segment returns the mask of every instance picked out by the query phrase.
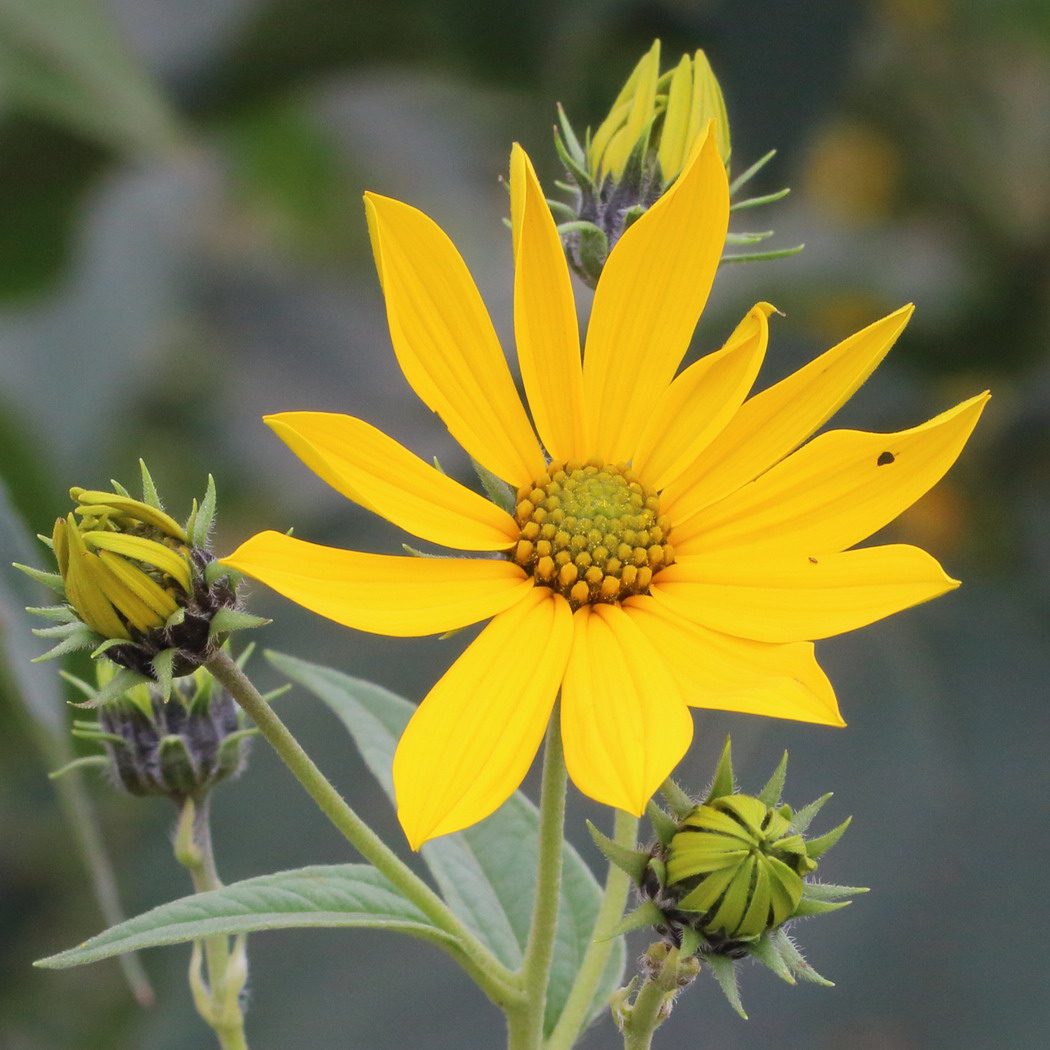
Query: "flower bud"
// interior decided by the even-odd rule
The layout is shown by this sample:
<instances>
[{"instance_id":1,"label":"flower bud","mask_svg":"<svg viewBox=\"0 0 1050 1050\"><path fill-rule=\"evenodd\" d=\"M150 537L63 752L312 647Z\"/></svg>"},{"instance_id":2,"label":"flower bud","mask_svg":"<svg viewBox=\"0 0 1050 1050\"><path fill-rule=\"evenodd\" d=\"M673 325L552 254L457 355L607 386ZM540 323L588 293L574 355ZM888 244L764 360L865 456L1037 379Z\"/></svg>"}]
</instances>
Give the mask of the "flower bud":
<instances>
[{"instance_id":1,"label":"flower bud","mask_svg":"<svg viewBox=\"0 0 1050 1050\"><path fill-rule=\"evenodd\" d=\"M779 800L786 773L787 754L760 793L754 796L736 792L728 740L707 798L699 804L673 786L671 814L652 804L648 810L658 839L649 849L628 850L590 828L593 839L609 860L628 872L637 886L642 905L624 919L614 932L651 927L686 957L695 953L710 967L733 1006L743 1015L733 962L749 954L790 983L800 979L827 984L803 959L784 927L796 919L837 910L850 902L838 899L865 889L809 881L819 858L836 843L849 825L849 820L821 836L806 838L806 831L830 794L797 811Z\"/></svg>"},{"instance_id":2,"label":"flower bud","mask_svg":"<svg viewBox=\"0 0 1050 1050\"><path fill-rule=\"evenodd\" d=\"M559 113L560 129L555 129L556 146L577 192L573 205L558 205L558 210L572 216L563 231L569 261L581 278L594 287L609 252L627 227L657 200L681 173L699 137L711 127L723 162L728 166L730 154L729 125L722 93L703 50L692 56L684 55L676 67L660 76L660 43L657 39L632 72L603 121L582 147L563 111Z\"/></svg>"},{"instance_id":3,"label":"flower bud","mask_svg":"<svg viewBox=\"0 0 1050 1050\"><path fill-rule=\"evenodd\" d=\"M230 695L202 668L176 682L167 700L160 685L142 682L96 705L98 722L78 722L75 735L103 744L105 759L94 764L104 764L114 784L135 795L165 795L180 804L187 798L201 799L214 785L241 772L247 759L248 739L258 731L244 726L242 714ZM113 677L113 666L103 661L98 666L100 691L105 690ZM85 688L91 700L92 690Z\"/></svg>"},{"instance_id":4,"label":"flower bud","mask_svg":"<svg viewBox=\"0 0 1050 1050\"><path fill-rule=\"evenodd\" d=\"M142 464L144 497L137 501L114 481L114 492L71 488L74 510L56 522L48 543L53 547L58 573L46 573L23 566L19 567L57 592L63 600L63 605L31 610L58 623L35 633L58 640L45 658L56 656L87 646L140 678L161 682L169 692L172 678L190 673L216 650L228 631L266 622L237 610L235 574L218 563L206 547L215 509L215 489L211 479L203 502L195 504L185 527L164 512L150 476ZM124 678L113 687L118 693L137 679Z\"/></svg>"},{"instance_id":5,"label":"flower bud","mask_svg":"<svg viewBox=\"0 0 1050 1050\"><path fill-rule=\"evenodd\" d=\"M803 876L816 869L816 861L809 857L803 836L792 831L790 807L771 808L758 798L733 793L694 808L681 823L666 852L666 890L675 900L676 910L689 916L688 921L712 941L752 941L768 930L778 928L793 915L803 896Z\"/></svg>"}]
</instances>

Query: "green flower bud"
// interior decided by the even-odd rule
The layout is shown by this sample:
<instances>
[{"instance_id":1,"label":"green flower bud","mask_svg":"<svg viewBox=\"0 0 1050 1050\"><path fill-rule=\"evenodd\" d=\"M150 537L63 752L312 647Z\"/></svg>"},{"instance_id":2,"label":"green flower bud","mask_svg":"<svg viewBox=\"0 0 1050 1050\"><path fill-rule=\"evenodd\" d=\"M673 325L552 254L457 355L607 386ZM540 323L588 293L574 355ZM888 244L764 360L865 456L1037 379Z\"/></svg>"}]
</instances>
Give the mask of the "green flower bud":
<instances>
[{"instance_id":1,"label":"green flower bud","mask_svg":"<svg viewBox=\"0 0 1050 1050\"><path fill-rule=\"evenodd\" d=\"M864 888L818 883L807 878L817 869L817 861L836 843L851 822L847 820L822 836L806 837L808 827L830 794L797 811L779 800L786 774L787 754L760 793L752 797L736 791L728 740L707 798L698 804L670 782L664 787L672 808L668 814L652 803L648 810L658 841L647 849L627 849L590 828L593 839L608 859L630 875L643 901L612 933L651 927L684 956L696 954L708 965L735 1009L743 1015L733 961L750 955L790 983L803 980L829 984L805 961L784 928L797 919L826 913L847 906L846 895L865 892Z\"/></svg>"},{"instance_id":2,"label":"green flower bud","mask_svg":"<svg viewBox=\"0 0 1050 1050\"><path fill-rule=\"evenodd\" d=\"M689 922L711 940L750 941L791 919L803 896L803 877L818 866L808 854L803 836L792 832L790 807L770 808L756 797L733 794L696 807L683 819L666 852L666 890L676 899L676 910L689 916Z\"/></svg>"},{"instance_id":3,"label":"green flower bud","mask_svg":"<svg viewBox=\"0 0 1050 1050\"><path fill-rule=\"evenodd\" d=\"M159 684L139 683L120 694L101 701L97 706L98 722L78 722L74 731L78 737L102 743L106 758L93 764L103 764L115 785L135 795L165 795L180 804L187 798L201 799L215 784L241 773L246 761L249 738L258 731L244 726L243 716L232 698L203 668L177 681L167 700ZM91 699L107 691L114 677L113 666L103 661L99 663L99 693L78 682Z\"/></svg>"},{"instance_id":4,"label":"green flower bud","mask_svg":"<svg viewBox=\"0 0 1050 1050\"><path fill-rule=\"evenodd\" d=\"M57 561L58 574L18 566L56 591L64 601L60 606L30 610L59 623L35 633L58 640L44 659L88 646L141 678L163 682L168 693L172 678L191 673L217 649L228 631L266 622L237 610L236 575L218 563L206 547L216 504L213 482L199 508L196 502L185 527L163 511L148 471L142 465L144 499L136 500L114 481L114 492L71 488L74 510L56 522L49 541ZM132 681L122 679L115 688L125 689Z\"/></svg>"}]
</instances>

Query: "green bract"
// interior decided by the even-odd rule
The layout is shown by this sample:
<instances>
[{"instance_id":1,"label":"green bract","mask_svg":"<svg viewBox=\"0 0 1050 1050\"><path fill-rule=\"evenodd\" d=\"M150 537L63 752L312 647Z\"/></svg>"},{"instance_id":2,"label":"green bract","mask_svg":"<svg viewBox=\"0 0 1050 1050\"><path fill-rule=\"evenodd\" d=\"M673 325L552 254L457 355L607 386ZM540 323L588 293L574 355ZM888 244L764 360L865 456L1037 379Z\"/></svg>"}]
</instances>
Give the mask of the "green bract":
<instances>
[{"instance_id":1,"label":"green bract","mask_svg":"<svg viewBox=\"0 0 1050 1050\"><path fill-rule=\"evenodd\" d=\"M29 610L57 622L34 633L54 640L55 645L42 659L60 656L77 649L88 648L122 668L92 700L92 705L120 697L134 684L152 680L161 684L163 698L170 696L172 679L192 672L216 650L229 631L266 622L237 609L236 573L217 563L207 548L216 506L215 487L211 477L204 500L194 506L184 527L164 511L146 466L141 463L143 498L138 501L114 480L112 492L71 488L74 511L57 520L51 537L41 537L54 551L58 572L45 572L24 566L17 566L60 595L63 604Z\"/></svg>"}]
</instances>

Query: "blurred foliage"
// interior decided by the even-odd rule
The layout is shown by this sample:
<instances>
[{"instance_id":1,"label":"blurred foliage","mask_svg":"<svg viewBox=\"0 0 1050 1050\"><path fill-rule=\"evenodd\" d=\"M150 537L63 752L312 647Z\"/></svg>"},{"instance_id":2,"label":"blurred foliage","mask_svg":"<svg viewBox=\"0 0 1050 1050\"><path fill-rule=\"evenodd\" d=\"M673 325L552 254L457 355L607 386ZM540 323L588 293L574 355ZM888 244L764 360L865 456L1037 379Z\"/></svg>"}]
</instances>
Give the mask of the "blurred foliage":
<instances>
[{"instance_id":1,"label":"blurred foliage","mask_svg":"<svg viewBox=\"0 0 1050 1050\"><path fill-rule=\"evenodd\" d=\"M1031 831L1050 817L1035 780L1045 774L1050 483L1050 13L1046 0L879 0L738 6L723 0L551 0L512 7L473 0L181 0L175 12L161 0L0 0L0 473L30 531L48 532L68 488L133 476L141 454L177 507L214 471L223 497L217 546L227 551L250 530L294 527L304 538L396 552L398 538L304 472L257 421L263 411L306 408L357 412L465 478L469 469L396 373L358 201L364 188L401 196L429 210L462 248L510 346L510 261L500 174L513 139L530 149L545 182L558 176L548 137L556 100L596 122L627 71L657 35L667 56L704 47L726 91L740 169L774 147L780 152L754 192L794 187L770 221L786 243L808 243L800 257L721 273L695 349L710 349L755 300L777 303L767 373L772 380L901 302L916 300L917 315L887 363L843 413L842 426L907 427L988 385L996 397L952 477L894 526L893 538L929 546L967 586L943 600L821 649L851 725L844 733L723 716L706 717L682 778L700 791L729 728L743 777L774 762L787 744L800 798L836 783L843 809L858 818L835 869L874 892L805 938L840 987L800 992L746 973L749 1026L701 991L684 997L661 1045L686 1047L700 1022L713 1046L930 1050L1041 1045L1047 1026L1038 878L1050 857ZM57 975L31 970L30 960L77 942L102 927L31 726L9 686L0 695L1 1048L199 1047L179 948L146 955L160 1005L144 1013L109 963ZM349 1017L364 1024L361 1045L395 1047L418 1028L435 1049L487 1043L495 1016L434 953L405 957L376 938L306 932L257 936L253 942L252 1046L344 1046ZM215 798L219 869L230 879L349 857L263 747L246 775ZM252 609L278 618L266 642L419 697L458 642L400 642L341 631L257 590ZM168 856L167 811L91 787L131 913L186 891ZM397 825L326 714L301 697L283 701L294 730L362 810L393 837ZM996 828L995 889L972 844ZM28 621L6 609L0 629L32 653ZM606 818L573 797L569 819Z\"/></svg>"}]
</instances>

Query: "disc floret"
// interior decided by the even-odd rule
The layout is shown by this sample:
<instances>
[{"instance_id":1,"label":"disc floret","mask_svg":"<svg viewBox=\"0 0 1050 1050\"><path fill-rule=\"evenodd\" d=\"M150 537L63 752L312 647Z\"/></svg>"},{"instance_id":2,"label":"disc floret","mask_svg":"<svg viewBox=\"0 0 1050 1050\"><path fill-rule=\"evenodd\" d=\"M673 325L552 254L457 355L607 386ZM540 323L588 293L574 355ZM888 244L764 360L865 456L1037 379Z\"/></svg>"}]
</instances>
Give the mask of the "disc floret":
<instances>
[{"instance_id":1,"label":"disc floret","mask_svg":"<svg viewBox=\"0 0 1050 1050\"><path fill-rule=\"evenodd\" d=\"M549 587L567 599L574 611L586 604L619 602L634 594L646 594L654 575L674 561L669 519L660 513L658 494L640 481L630 466L593 460L552 462L545 473L516 492L515 518L522 531L509 556L541 585Z\"/></svg>"}]
</instances>

